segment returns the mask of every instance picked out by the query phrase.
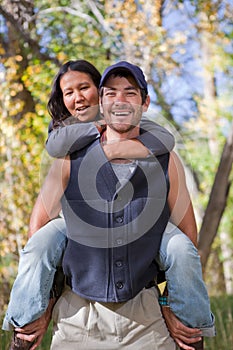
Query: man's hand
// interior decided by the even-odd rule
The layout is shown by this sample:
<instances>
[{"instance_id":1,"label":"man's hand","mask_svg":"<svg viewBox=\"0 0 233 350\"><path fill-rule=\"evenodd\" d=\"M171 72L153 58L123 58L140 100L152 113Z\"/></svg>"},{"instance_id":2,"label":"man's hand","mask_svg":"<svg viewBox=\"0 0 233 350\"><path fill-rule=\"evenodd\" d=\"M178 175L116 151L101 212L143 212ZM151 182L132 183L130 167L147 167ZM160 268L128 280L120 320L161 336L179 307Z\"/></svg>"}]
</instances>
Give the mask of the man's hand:
<instances>
[{"instance_id":1,"label":"man's hand","mask_svg":"<svg viewBox=\"0 0 233 350\"><path fill-rule=\"evenodd\" d=\"M43 315L38 319L31 323L21 328L15 328L15 332L17 332L17 337L24 340L31 342L35 342L31 348L29 349L34 350L40 345L49 325L51 319L52 311L54 305L56 301L55 299L50 299L50 301L47 309Z\"/></svg>"},{"instance_id":2,"label":"man's hand","mask_svg":"<svg viewBox=\"0 0 233 350\"><path fill-rule=\"evenodd\" d=\"M201 332L199 329L195 328L190 328L182 324L179 320L174 314L169 307L163 307L162 305L161 310L162 308L162 313L165 319L165 321L171 336L179 346L181 348L185 350L193 350L192 344L201 340Z\"/></svg>"}]
</instances>

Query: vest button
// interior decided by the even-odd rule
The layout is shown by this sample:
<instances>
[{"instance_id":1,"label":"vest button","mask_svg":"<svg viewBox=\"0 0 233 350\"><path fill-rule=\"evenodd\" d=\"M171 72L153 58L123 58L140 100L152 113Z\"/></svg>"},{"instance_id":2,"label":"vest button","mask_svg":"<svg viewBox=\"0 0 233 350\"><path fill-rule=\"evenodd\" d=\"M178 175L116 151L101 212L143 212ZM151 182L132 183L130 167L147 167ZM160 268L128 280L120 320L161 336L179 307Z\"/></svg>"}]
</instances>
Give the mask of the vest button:
<instances>
[{"instance_id":1,"label":"vest button","mask_svg":"<svg viewBox=\"0 0 233 350\"><path fill-rule=\"evenodd\" d=\"M124 285L123 283L119 281L119 282L116 283L116 287L119 289L122 289Z\"/></svg>"},{"instance_id":2,"label":"vest button","mask_svg":"<svg viewBox=\"0 0 233 350\"><path fill-rule=\"evenodd\" d=\"M123 217L119 216L120 217L116 217L115 220L117 223L123 223Z\"/></svg>"},{"instance_id":3,"label":"vest button","mask_svg":"<svg viewBox=\"0 0 233 350\"><path fill-rule=\"evenodd\" d=\"M116 261L115 265L118 267L122 267L123 264L122 261L118 260L120 261Z\"/></svg>"},{"instance_id":4,"label":"vest button","mask_svg":"<svg viewBox=\"0 0 233 350\"><path fill-rule=\"evenodd\" d=\"M117 245L122 245L123 244L123 240L119 238L119 239L116 240Z\"/></svg>"}]
</instances>

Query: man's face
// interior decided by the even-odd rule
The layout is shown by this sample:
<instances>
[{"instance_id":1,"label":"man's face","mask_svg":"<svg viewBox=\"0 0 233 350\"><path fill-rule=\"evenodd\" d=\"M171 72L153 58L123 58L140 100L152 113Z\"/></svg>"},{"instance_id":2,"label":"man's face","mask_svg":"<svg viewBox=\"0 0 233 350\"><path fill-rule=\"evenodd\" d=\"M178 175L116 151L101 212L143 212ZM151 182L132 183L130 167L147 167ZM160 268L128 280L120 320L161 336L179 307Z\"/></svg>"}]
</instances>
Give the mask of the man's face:
<instances>
[{"instance_id":1,"label":"man's face","mask_svg":"<svg viewBox=\"0 0 233 350\"><path fill-rule=\"evenodd\" d=\"M111 75L107 80L103 89L103 94L101 100L101 104L100 109L104 116L104 118L109 127L119 133L126 133L134 128L139 124L142 114L142 112L147 110L149 102L148 98L142 106L142 99L140 89L137 84L133 77L123 77Z\"/></svg>"}]
</instances>

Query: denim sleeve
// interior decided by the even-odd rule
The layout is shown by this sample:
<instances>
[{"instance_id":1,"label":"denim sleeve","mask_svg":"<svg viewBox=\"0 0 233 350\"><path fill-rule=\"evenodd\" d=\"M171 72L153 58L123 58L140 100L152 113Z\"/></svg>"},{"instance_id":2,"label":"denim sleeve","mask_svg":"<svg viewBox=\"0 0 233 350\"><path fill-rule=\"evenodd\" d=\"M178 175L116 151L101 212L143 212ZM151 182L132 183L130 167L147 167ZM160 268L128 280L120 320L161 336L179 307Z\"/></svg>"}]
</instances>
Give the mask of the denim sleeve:
<instances>
[{"instance_id":1,"label":"denim sleeve","mask_svg":"<svg viewBox=\"0 0 233 350\"><path fill-rule=\"evenodd\" d=\"M137 139L146 147L147 147L152 154L156 155L160 155L171 151L174 147L175 143L175 139L173 135L167 130L165 128L143 116L141 120L140 127L140 135Z\"/></svg>"},{"instance_id":2,"label":"denim sleeve","mask_svg":"<svg viewBox=\"0 0 233 350\"><path fill-rule=\"evenodd\" d=\"M96 139L100 136L98 129L94 125L93 123L75 123L77 124L68 125L60 127L56 129L51 130L51 125L49 128L49 132L45 147L50 156L57 158L63 157L76 151L81 149Z\"/></svg>"}]
</instances>

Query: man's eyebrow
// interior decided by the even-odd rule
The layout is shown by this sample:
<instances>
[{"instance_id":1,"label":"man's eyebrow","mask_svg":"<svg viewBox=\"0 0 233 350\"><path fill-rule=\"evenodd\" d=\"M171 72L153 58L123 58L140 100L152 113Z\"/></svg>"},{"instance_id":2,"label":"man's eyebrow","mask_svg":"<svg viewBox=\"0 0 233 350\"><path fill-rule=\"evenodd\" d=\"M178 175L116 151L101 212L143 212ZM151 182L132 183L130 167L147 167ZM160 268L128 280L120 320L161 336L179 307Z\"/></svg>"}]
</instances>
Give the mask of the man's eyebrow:
<instances>
[{"instance_id":1,"label":"man's eyebrow","mask_svg":"<svg viewBox=\"0 0 233 350\"><path fill-rule=\"evenodd\" d=\"M116 90L116 88L112 87L110 87L104 86L104 89L107 90Z\"/></svg>"},{"instance_id":2,"label":"man's eyebrow","mask_svg":"<svg viewBox=\"0 0 233 350\"><path fill-rule=\"evenodd\" d=\"M128 87L127 87L123 90L133 90L137 91L139 89L134 86L130 86Z\"/></svg>"},{"instance_id":3,"label":"man's eyebrow","mask_svg":"<svg viewBox=\"0 0 233 350\"><path fill-rule=\"evenodd\" d=\"M129 87L126 87L123 89L127 91L132 90L136 91L139 89L133 86L127 86ZM109 87L105 86L104 88L107 90L114 90L114 91L118 89L115 87Z\"/></svg>"}]
</instances>

